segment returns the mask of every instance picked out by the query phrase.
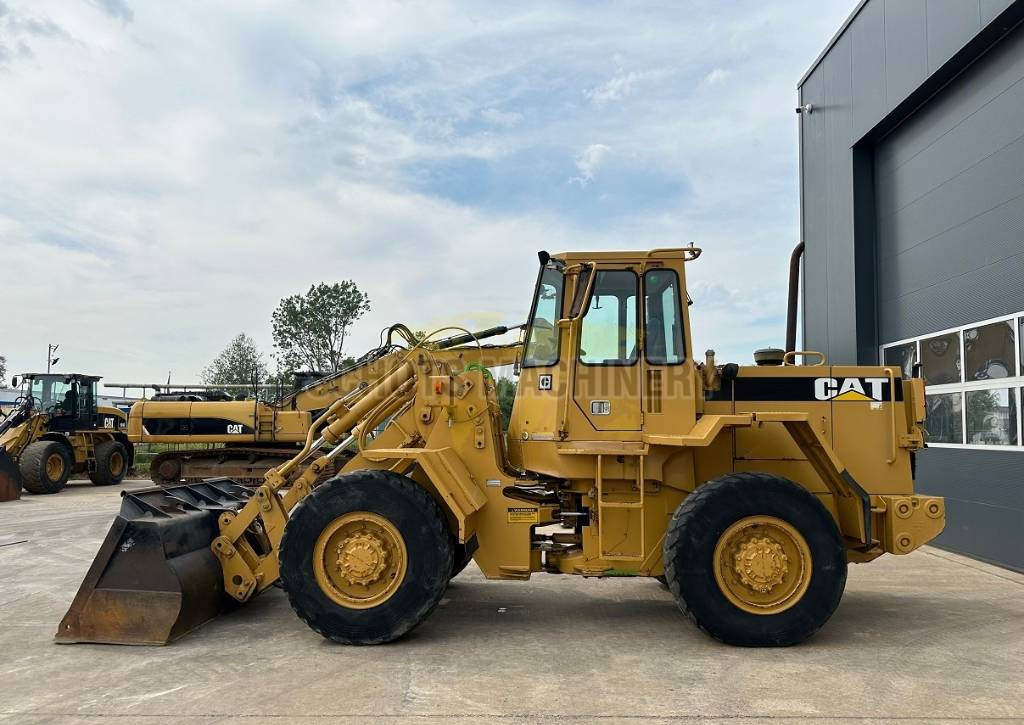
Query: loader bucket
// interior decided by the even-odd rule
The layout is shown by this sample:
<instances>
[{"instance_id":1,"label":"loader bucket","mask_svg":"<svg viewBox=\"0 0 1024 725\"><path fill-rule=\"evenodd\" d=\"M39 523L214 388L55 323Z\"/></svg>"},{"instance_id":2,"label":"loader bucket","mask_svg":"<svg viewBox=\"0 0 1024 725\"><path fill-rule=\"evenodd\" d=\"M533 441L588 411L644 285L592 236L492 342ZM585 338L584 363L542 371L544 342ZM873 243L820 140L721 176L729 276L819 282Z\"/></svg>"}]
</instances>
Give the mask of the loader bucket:
<instances>
[{"instance_id":1,"label":"loader bucket","mask_svg":"<svg viewBox=\"0 0 1024 725\"><path fill-rule=\"evenodd\" d=\"M23 482L19 467L6 450L0 448L0 502L20 499Z\"/></svg>"},{"instance_id":2,"label":"loader bucket","mask_svg":"<svg viewBox=\"0 0 1024 725\"><path fill-rule=\"evenodd\" d=\"M90 642L120 644L166 644L195 629L235 604L223 591L221 566L209 547L218 534L218 516L223 511L239 511L251 493L225 478L200 483L122 492L121 509L102 544L54 638L59 643Z\"/></svg>"}]
</instances>

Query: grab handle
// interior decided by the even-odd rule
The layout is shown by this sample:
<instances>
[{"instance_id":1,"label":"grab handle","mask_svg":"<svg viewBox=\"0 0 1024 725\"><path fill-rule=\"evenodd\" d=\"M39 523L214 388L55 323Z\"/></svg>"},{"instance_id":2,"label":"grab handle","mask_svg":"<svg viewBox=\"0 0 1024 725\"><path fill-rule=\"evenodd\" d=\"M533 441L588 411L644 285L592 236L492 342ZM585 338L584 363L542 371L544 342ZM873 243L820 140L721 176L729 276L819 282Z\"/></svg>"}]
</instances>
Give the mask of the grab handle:
<instances>
[{"instance_id":1,"label":"grab handle","mask_svg":"<svg viewBox=\"0 0 1024 725\"><path fill-rule=\"evenodd\" d=\"M816 351L789 351L784 354L783 361L783 365L796 365L795 359L798 357L802 358L817 357L817 362L811 363L804 363L805 365L814 366L823 366L826 361L826 357L824 353Z\"/></svg>"}]
</instances>

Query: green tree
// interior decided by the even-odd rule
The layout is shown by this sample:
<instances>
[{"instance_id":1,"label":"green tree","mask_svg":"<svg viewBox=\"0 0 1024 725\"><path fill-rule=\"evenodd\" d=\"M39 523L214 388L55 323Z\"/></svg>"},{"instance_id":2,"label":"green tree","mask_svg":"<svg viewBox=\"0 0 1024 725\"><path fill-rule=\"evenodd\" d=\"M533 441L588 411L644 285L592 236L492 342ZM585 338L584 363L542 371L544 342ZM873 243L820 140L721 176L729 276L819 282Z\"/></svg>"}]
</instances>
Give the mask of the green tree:
<instances>
[{"instance_id":1,"label":"green tree","mask_svg":"<svg viewBox=\"0 0 1024 725\"><path fill-rule=\"evenodd\" d=\"M7 365L7 361L5 356L0 356L0 385L6 385Z\"/></svg>"},{"instance_id":2,"label":"green tree","mask_svg":"<svg viewBox=\"0 0 1024 725\"><path fill-rule=\"evenodd\" d=\"M280 397L289 393L293 390L294 384L293 371L278 366L275 372L268 375L264 382L265 387L261 388L260 394L261 399L272 400Z\"/></svg>"},{"instance_id":3,"label":"green tree","mask_svg":"<svg viewBox=\"0 0 1024 725\"><path fill-rule=\"evenodd\" d=\"M503 431L507 431L511 415L512 408L516 393L517 387L517 382L507 378L498 378L496 381L496 391L499 404L501 410Z\"/></svg>"},{"instance_id":4,"label":"green tree","mask_svg":"<svg viewBox=\"0 0 1024 725\"><path fill-rule=\"evenodd\" d=\"M203 372L201 377L204 383L212 385L247 385L264 383L269 377L268 367L254 340L244 333L239 333Z\"/></svg>"},{"instance_id":5,"label":"green tree","mask_svg":"<svg viewBox=\"0 0 1024 725\"><path fill-rule=\"evenodd\" d=\"M282 299L272 316L273 338L279 361L285 368L295 370L302 369L334 372L343 367L346 357L343 350L351 325L370 309L369 297L351 280L333 284L320 283L312 286L305 295L293 295Z\"/></svg>"}]
</instances>

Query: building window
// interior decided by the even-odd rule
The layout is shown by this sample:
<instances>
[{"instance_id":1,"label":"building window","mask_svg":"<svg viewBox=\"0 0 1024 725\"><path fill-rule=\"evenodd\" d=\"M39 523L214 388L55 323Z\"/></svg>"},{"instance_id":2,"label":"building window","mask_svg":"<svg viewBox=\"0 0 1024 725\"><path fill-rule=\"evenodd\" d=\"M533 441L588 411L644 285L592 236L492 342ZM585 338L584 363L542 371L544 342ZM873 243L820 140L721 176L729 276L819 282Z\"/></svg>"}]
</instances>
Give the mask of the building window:
<instances>
[{"instance_id":1,"label":"building window","mask_svg":"<svg viewBox=\"0 0 1024 725\"><path fill-rule=\"evenodd\" d=\"M982 380L1016 376L1016 355L1015 334L1013 321L1009 320L966 329L963 332L966 363L965 372L967 380Z\"/></svg>"},{"instance_id":2,"label":"building window","mask_svg":"<svg viewBox=\"0 0 1024 725\"><path fill-rule=\"evenodd\" d=\"M908 378L912 376L913 371L913 367L917 362L917 346L916 342L911 342L900 345L896 345L883 350L883 364L888 365L897 366L901 368L903 377Z\"/></svg>"},{"instance_id":3,"label":"building window","mask_svg":"<svg viewBox=\"0 0 1024 725\"><path fill-rule=\"evenodd\" d=\"M895 341L881 346L880 357L884 364L899 368L905 378L913 376L917 363L926 386L926 439L931 446L1023 452L1021 403L1024 392L1024 312L906 340Z\"/></svg>"},{"instance_id":4,"label":"building window","mask_svg":"<svg viewBox=\"0 0 1024 725\"><path fill-rule=\"evenodd\" d=\"M977 445L1017 445L1017 426L1016 395L1014 390L1006 388L999 389L971 390L966 391L967 443Z\"/></svg>"},{"instance_id":5,"label":"building window","mask_svg":"<svg viewBox=\"0 0 1024 725\"><path fill-rule=\"evenodd\" d=\"M926 396L926 414L928 438L929 443L962 443L963 437L962 420L963 416L962 405L963 393L939 393Z\"/></svg>"},{"instance_id":6,"label":"building window","mask_svg":"<svg viewBox=\"0 0 1024 725\"><path fill-rule=\"evenodd\" d=\"M961 371L960 333L955 333L939 335L921 340L920 345L922 368L923 375L928 384L940 385L961 381Z\"/></svg>"}]
</instances>

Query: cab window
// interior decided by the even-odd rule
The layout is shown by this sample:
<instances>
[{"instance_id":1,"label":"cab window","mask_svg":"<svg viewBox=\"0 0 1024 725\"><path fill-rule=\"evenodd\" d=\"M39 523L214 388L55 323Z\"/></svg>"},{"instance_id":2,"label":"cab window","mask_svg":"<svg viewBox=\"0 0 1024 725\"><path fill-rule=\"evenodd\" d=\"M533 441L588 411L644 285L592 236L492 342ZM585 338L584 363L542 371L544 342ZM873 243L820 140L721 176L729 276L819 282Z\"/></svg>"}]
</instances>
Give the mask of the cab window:
<instances>
[{"instance_id":1,"label":"cab window","mask_svg":"<svg viewBox=\"0 0 1024 725\"><path fill-rule=\"evenodd\" d=\"M543 267L539 278L531 315L523 361L523 367L551 366L557 362L560 334L556 324L561 315L564 277L560 271L551 267Z\"/></svg>"},{"instance_id":2,"label":"cab window","mask_svg":"<svg viewBox=\"0 0 1024 725\"><path fill-rule=\"evenodd\" d=\"M603 270L596 273L592 294L582 324L580 350L580 360L587 365L631 365L637 361L637 321L638 277L634 272L627 270Z\"/></svg>"},{"instance_id":3,"label":"cab window","mask_svg":"<svg viewBox=\"0 0 1024 725\"><path fill-rule=\"evenodd\" d=\"M683 339L681 297L678 275L674 270L664 269L646 271L644 276L645 296L645 354L648 363L658 365L671 365L681 363L685 358Z\"/></svg>"},{"instance_id":4,"label":"cab window","mask_svg":"<svg viewBox=\"0 0 1024 725\"><path fill-rule=\"evenodd\" d=\"M73 395L72 384L50 377L33 379L31 389L31 395L36 399L42 410L47 411L53 408L62 410L66 402L71 400Z\"/></svg>"}]
</instances>

